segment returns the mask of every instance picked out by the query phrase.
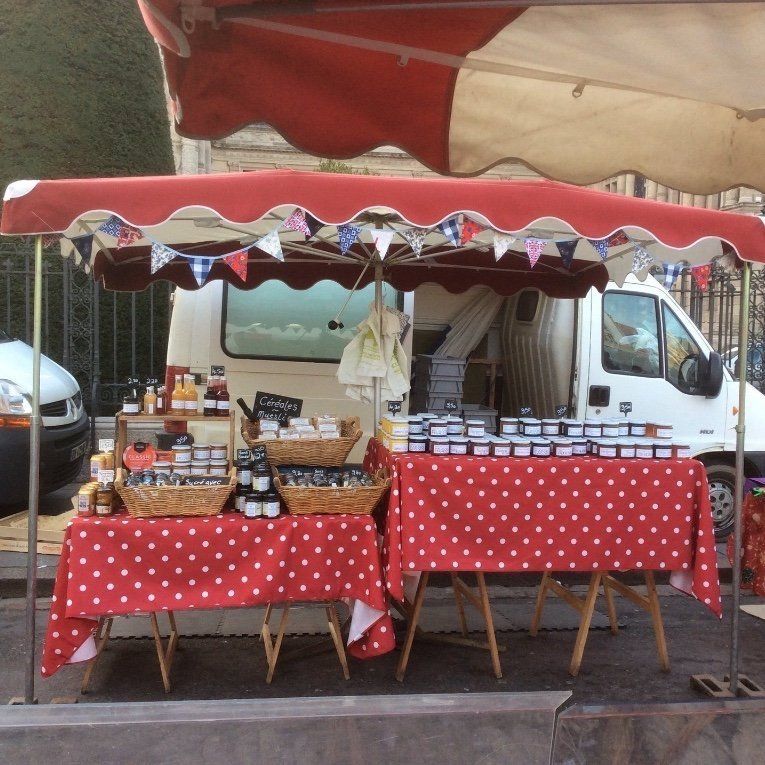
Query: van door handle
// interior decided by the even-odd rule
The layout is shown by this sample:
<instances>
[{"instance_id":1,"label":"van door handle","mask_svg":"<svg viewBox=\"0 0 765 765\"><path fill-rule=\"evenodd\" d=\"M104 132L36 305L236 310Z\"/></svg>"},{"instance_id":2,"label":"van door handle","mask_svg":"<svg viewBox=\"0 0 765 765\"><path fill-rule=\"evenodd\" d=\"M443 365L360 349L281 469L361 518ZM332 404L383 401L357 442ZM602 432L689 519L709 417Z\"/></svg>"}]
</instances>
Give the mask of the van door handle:
<instances>
[{"instance_id":1,"label":"van door handle","mask_svg":"<svg viewBox=\"0 0 765 765\"><path fill-rule=\"evenodd\" d=\"M590 385L589 392L588 405L592 407L608 407L610 402L610 386L606 386Z\"/></svg>"}]
</instances>

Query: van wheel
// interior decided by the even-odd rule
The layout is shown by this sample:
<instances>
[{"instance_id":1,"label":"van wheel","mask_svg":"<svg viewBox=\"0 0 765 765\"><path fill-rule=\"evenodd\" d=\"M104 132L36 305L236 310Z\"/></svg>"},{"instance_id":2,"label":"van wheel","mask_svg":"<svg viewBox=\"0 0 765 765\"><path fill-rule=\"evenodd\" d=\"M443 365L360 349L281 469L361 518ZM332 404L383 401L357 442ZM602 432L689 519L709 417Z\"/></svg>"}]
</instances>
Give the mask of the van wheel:
<instances>
[{"instance_id":1,"label":"van wheel","mask_svg":"<svg viewBox=\"0 0 765 765\"><path fill-rule=\"evenodd\" d=\"M707 466L706 470L709 486L709 493L716 540L723 541L732 533L734 522L735 474L735 470L731 465L719 464Z\"/></svg>"}]
</instances>

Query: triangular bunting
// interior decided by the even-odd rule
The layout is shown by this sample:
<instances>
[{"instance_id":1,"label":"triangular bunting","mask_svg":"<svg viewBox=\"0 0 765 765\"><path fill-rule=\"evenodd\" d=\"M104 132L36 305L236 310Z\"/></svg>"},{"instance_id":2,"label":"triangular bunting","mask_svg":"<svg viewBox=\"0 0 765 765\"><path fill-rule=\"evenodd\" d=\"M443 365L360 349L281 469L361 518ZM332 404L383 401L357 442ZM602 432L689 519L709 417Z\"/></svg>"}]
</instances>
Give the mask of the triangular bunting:
<instances>
[{"instance_id":1,"label":"triangular bunting","mask_svg":"<svg viewBox=\"0 0 765 765\"><path fill-rule=\"evenodd\" d=\"M632 273L638 273L649 267L653 262L653 258L643 246L635 244L633 257L632 268Z\"/></svg>"},{"instance_id":2,"label":"triangular bunting","mask_svg":"<svg viewBox=\"0 0 765 765\"><path fill-rule=\"evenodd\" d=\"M561 257L563 265L566 269L570 269L578 242L575 238L574 240L555 241L555 243Z\"/></svg>"},{"instance_id":3,"label":"triangular bunting","mask_svg":"<svg viewBox=\"0 0 765 765\"><path fill-rule=\"evenodd\" d=\"M539 259L546 244L545 240L534 238L528 238L524 240L525 249L529 260L530 266L533 269Z\"/></svg>"},{"instance_id":4,"label":"triangular bunting","mask_svg":"<svg viewBox=\"0 0 765 765\"><path fill-rule=\"evenodd\" d=\"M213 264L218 258L199 256L195 256L183 255L190 263L194 277L200 287L204 284L209 274Z\"/></svg>"},{"instance_id":5,"label":"triangular bunting","mask_svg":"<svg viewBox=\"0 0 765 765\"><path fill-rule=\"evenodd\" d=\"M118 249L129 246L138 240L142 238L143 235L141 231L129 225L123 225L120 231L117 242Z\"/></svg>"},{"instance_id":6,"label":"triangular bunting","mask_svg":"<svg viewBox=\"0 0 765 765\"><path fill-rule=\"evenodd\" d=\"M43 235L42 240L42 244L43 248L46 248L58 245L61 238L59 234L49 234L47 235Z\"/></svg>"},{"instance_id":7,"label":"triangular bunting","mask_svg":"<svg viewBox=\"0 0 765 765\"><path fill-rule=\"evenodd\" d=\"M223 257L222 259L236 274L244 283L247 279L248 259L248 249L240 249Z\"/></svg>"},{"instance_id":8,"label":"triangular bunting","mask_svg":"<svg viewBox=\"0 0 765 765\"><path fill-rule=\"evenodd\" d=\"M439 224L439 229L443 234L455 247L459 246L461 237L458 217L454 217L444 221Z\"/></svg>"},{"instance_id":9,"label":"triangular bunting","mask_svg":"<svg viewBox=\"0 0 765 765\"><path fill-rule=\"evenodd\" d=\"M609 239L588 239L588 241L599 255L602 262L608 257Z\"/></svg>"},{"instance_id":10,"label":"triangular bunting","mask_svg":"<svg viewBox=\"0 0 765 765\"><path fill-rule=\"evenodd\" d=\"M311 238L312 234L305 217L303 211L299 209L295 209L291 215L287 218L285 220L283 224L284 228L295 231L303 232L307 238Z\"/></svg>"},{"instance_id":11,"label":"triangular bunting","mask_svg":"<svg viewBox=\"0 0 765 765\"><path fill-rule=\"evenodd\" d=\"M304 218L305 216L306 225L310 233L306 234L307 239L315 236L318 231L322 228L324 224L318 220L313 216L309 213L306 212Z\"/></svg>"},{"instance_id":12,"label":"triangular bunting","mask_svg":"<svg viewBox=\"0 0 765 765\"><path fill-rule=\"evenodd\" d=\"M376 229L371 232L373 240L380 257L383 261L394 236L394 232L390 230Z\"/></svg>"},{"instance_id":13,"label":"triangular bunting","mask_svg":"<svg viewBox=\"0 0 765 765\"><path fill-rule=\"evenodd\" d=\"M72 237L71 240L74 246L82 258L89 263L90 261L94 236L93 234L81 235L83 236Z\"/></svg>"},{"instance_id":14,"label":"triangular bunting","mask_svg":"<svg viewBox=\"0 0 765 765\"><path fill-rule=\"evenodd\" d=\"M628 236L622 230L618 230L611 235L608 239L608 246L611 247L623 246L628 244L630 240Z\"/></svg>"},{"instance_id":15,"label":"triangular bunting","mask_svg":"<svg viewBox=\"0 0 765 765\"><path fill-rule=\"evenodd\" d=\"M284 257L279 237L278 232L274 230L254 243L254 246L282 262L284 261Z\"/></svg>"},{"instance_id":16,"label":"triangular bunting","mask_svg":"<svg viewBox=\"0 0 765 765\"><path fill-rule=\"evenodd\" d=\"M493 241L495 260L499 261L516 240L516 237L495 232L494 234Z\"/></svg>"},{"instance_id":17,"label":"triangular bunting","mask_svg":"<svg viewBox=\"0 0 765 765\"><path fill-rule=\"evenodd\" d=\"M422 250L427 231L423 229L409 229L400 231L401 234L409 244L415 255L419 258Z\"/></svg>"},{"instance_id":18,"label":"triangular bunting","mask_svg":"<svg viewBox=\"0 0 765 765\"><path fill-rule=\"evenodd\" d=\"M479 224L469 218L465 217L463 222L460 239L460 244L465 245L467 244L484 229Z\"/></svg>"},{"instance_id":19,"label":"triangular bunting","mask_svg":"<svg viewBox=\"0 0 765 765\"><path fill-rule=\"evenodd\" d=\"M106 234L115 238L118 238L120 231L123 225L123 221L118 216L112 215L103 223L98 228L98 230Z\"/></svg>"},{"instance_id":20,"label":"triangular bunting","mask_svg":"<svg viewBox=\"0 0 765 765\"><path fill-rule=\"evenodd\" d=\"M670 290L672 289L677 278L681 274L685 267L683 263L665 262L662 265L664 276L664 283L665 289Z\"/></svg>"},{"instance_id":21,"label":"triangular bunting","mask_svg":"<svg viewBox=\"0 0 765 765\"><path fill-rule=\"evenodd\" d=\"M150 273L154 274L165 265L176 257L179 253L163 244L154 242L151 248L151 258Z\"/></svg>"},{"instance_id":22,"label":"triangular bunting","mask_svg":"<svg viewBox=\"0 0 765 765\"><path fill-rule=\"evenodd\" d=\"M699 290L705 292L708 290L712 267L711 262L703 265L693 266L691 270L693 278Z\"/></svg>"},{"instance_id":23,"label":"triangular bunting","mask_svg":"<svg viewBox=\"0 0 765 765\"><path fill-rule=\"evenodd\" d=\"M345 255L356 241L361 231L359 227L348 225L341 225L337 227L341 255Z\"/></svg>"}]
</instances>

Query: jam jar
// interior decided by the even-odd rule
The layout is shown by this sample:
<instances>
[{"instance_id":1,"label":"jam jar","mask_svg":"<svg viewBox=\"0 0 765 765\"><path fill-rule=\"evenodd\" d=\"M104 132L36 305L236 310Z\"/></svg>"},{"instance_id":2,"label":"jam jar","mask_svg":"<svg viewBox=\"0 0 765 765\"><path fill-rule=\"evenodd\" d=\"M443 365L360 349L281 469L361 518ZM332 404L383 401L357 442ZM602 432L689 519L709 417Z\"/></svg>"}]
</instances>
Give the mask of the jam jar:
<instances>
[{"instance_id":1,"label":"jam jar","mask_svg":"<svg viewBox=\"0 0 765 765\"><path fill-rule=\"evenodd\" d=\"M490 456L490 441L486 438L471 438L469 441L469 453L475 456Z\"/></svg>"},{"instance_id":2,"label":"jam jar","mask_svg":"<svg viewBox=\"0 0 765 765\"><path fill-rule=\"evenodd\" d=\"M630 435L630 431L629 422L626 420L618 420L618 434L620 438L626 437Z\"/></svg>"},{"instance_id":3,"label":"jam jar","mask_svg":"<svg viewBox=\"0 0 765 765\"><path fill-rule=\"evenodd\" d=\"M570 438L581 438L584 434L584 423L581 421L570 419L565 419L561 421L561 434Z\"/></svg>"},{"instance_id":4,"label":"jam jar","mask_svg":"<svg viewBox=\"0 0 765 765\"><path fill-rule=\"evenodd\" d=\"M408 424L408 435L423 435L423 421L421 417L417 416L410 416L407 418Z\"/></svg>"},{"instance_id":5,"label":"jam jar","mask_svg":"<svg viewBox=\"0 0 765 765\"><path fill-rule=\"evenodd\" d=\"M629 423L629 435L640 438L644 438L646 435L646 430L647 426L645 420L631 420Z\"/></svg>"},{"instance_id":6,"label":"jam jar","mask_svg":"<svg viewBox=\"0 0 765 765\"><path fill-rule=\"evenodd\" d=\"M464 428L462 419L455 416L449 416L446 418L447 426L447 435L452 436L462 436Z\"/></svg>"},{"instance_id":7,"label":"jam jar","mask_svg":"<svg viewBox=\"0 0 765 765\"><path fill-rule=\"evenodd\" d=\"M527 457L531 456L531 450L532 444L530 439L519 437L511 440L512 452L512 456L517 457Z\"/></svg>"},{"instance_id":8,"label":"jam jar","mask_svg":"<svg viewBox=\"0 0 765 765\"><path fill-rule=\"evenodd\" d=\"M559 438L552 442L552 452L554 457L569 457L573 456L573 442L571 439Z\"/></svg>"},{"instance_id":9,"label":"jam jar","mask_svg":"<svg viewBox=\"0 0 765 765\"><path fill-rule=\"evenodd\" d=\"M461 436L449 436L449 453L453 455L466 455L468 452L468 438Z\"/></svg>"},{"instance_id":10,"label":"jam jar","mask_svg":"<svg viewBox=\"0 0 765 765\"><path fill-rule=\"evenodd\" d=\"M466 428L466 435L470 438L483 438L485 435L485 423L481 420L466 420L465 424Z\"/></svg>"},{"instance_id":11,"label":"jam jar","mask_svg":"<svg viewBox=\"0 0 765 765\"><path fill-rule=\"evenodd\" d=\"M496 457L507 457L511 456L512 450L512 445L510 441L500 438L492 439L490 446L491 456Z\"/></svg>"},{"instance_id":12,"label":"jam jar","mask_svg":"<svg viewBox=\"0 0 765 765\"><path fill-rule=\"evenodd\" d=\"M406 453L408 449L409 440L408 436L391 436L388 441L388 450L392 453Z\"/></svg>"},{"instance_id":13,"label":"jam jar","mask_svg":"<svg viewBox=\"0 0 765 765\"><path fill-rule=\"evenodd\" d=\"M410 434L408 441L408 452L423 453L427 450L427 438L423 435Z\"/></svg>"},{"instance_id":14,"label":"jam jar","mask_svg":"<svg viewBox=\"0 0 765 765\"><path fill-rule=\"evenodd\" d=\"M520 434L527 437L532 436L541 436L541 420L533 418L520 418Z\"/></svg>"},{"instance_id":15,"label":"jam jar","mask_svg":"<svg viewBox=\"0 0 765 765\"><path fill-rule=\"evenodd\" d=\"M653 441L653 450L655 459L671 459L673 455L673 444L671 440L658 438Z\"/></svg>"},{"instance_id":16,"label":"jam jar","mask_svg":"<svg viewBox=\"0 0 765 765\"><path fill-rule=\"evenodd\" d=\"M631 459L636 457L636 444L634 439L624 438L617 439L617 456L622 459Z\"/></svg>"},{"instance_id":17,"label":"jam jar","mask_svg":"<svg viewBox=\"0 0 765 765\"><path fill-rule=\"evenodd\" d=\"M602 431L602 423L598 420L589 419L584 421L584 436L590 438L601 438L603 434Z\"/></svg>"},{"instance_id":18,"label":"jam jar","mask_svg":"<svg viewBox=\"0 0 765 765\"><path fill-rule=\"evenodd\" d=\"M685 443L680 443L674 442L672 446L673 458L678 459L686 459L691 457L691 448L689 444Z\"/></svg>"},{"instance_id":19,"label":"jam jar","mask_svg":"<svg viewBox=\"0 0 765 765\"><path fill-rule=\"evenodd\" d=\"M655 422L657 423L650 423L648 427L648 434L657 439L671 439L673 435L673 428L672 424Z\"/></svg>"},{"instance_id":20,"label":"jam jar","mask_svg":"<svg viewBox=\"0 0 765 765\"><path fill-rule=\"evenodd\" d=\"M518 435L520 424L518 418L502 417L500 420L500 432L504 435Z\"/></svg>"},{"instance_id":21,"label":"jam jar","mask_svg":"<svg viewBox=\"0 0 765 765\"><path fill-rule=\"evenodd\" d=\"M445 436L431 436L429 444L430 453L434 455L448 455L450 448L449 439Z\"/></svg>"},{"instance_id":22,"label":"jam jar","mask_svg":"<svg viewBox=\"0 0 765 765\"><path fill-rule=\"evenodd\" d=\"M531 441L531 452L533 457L547 457L551 456L552 450L552 444L547 438L533 438Z\"/></svg>"},{"instance_id":23,"label":"jam jar","mask_svg":"<svg viewBox=\"0 0 765 765\"><path fill-rule=\"evenodd\" d=\"M558 436L560 433L560 420L556 419L541 419L541 433L545 436Z\"/></svg>"},{"instance_id":24,"label":"jam jar","mask_svg":"<svg viewBox=\"0 0 765 765\"><path fill-rule=\"evenodd\" d=\"M430 438L445 438L448 434L448 429L447 420L445 419L436 418L429 421L428 426L428 430Z\"/></svg>"},{"instance_id":25,"label":"jam jar","mask_svg":"<svg viewBox=\"0 0 765 765\"><path fill-rule=\"evenodd\" d=\"M574 456L586 456L588 452L588 443L587 439L583 438L572 438L572 448Z\"/></svg>"},{"instance_id":26,"label":"jam jar","mask_svg":"<svg viewBox=\"0 0 765 765\"><path fill-rule=\"evenodd\" d=\"M653 450L653 443L651 440L643 438L638 438L636 441L636 449L635 456L640 459L652 459L654 455Z\"/></svg>"},{"instance_id":27,"label":"jam jar","mask_svg":"<svg viewBox=\"0 0 765 765\"><path fill-rule=\"evenodd\" d=\"M611 419L603 421L602 426L602 438L614 439L619 437L619 421Z\"/></svg>"},{"instance_id":28,"label":"jam jar","mask_svg":"<svg viewBox=\"0 0 765 765\"><path fill-rule=\"evenodd\" d=\"M617 444L616 440L603 438L598 442L598 452L597 456L601 458L617 458Z\"/></svg>"}]
</instances>

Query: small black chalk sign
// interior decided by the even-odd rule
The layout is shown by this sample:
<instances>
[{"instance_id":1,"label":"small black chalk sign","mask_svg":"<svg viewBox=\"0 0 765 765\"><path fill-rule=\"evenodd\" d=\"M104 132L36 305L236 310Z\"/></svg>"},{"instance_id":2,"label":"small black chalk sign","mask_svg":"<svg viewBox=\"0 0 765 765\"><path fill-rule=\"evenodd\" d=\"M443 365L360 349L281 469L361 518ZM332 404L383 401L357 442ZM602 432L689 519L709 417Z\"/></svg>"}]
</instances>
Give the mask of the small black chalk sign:
<instances>
[{"instance_id":1,"label":"small black chalk sign","mask_svg":"<svg viewBox=\"0 0 765 765\"><path fill-rule=\"evenodd\" d=\"M459 408L456 399L446 399L444 406L445 410L449 412L456 412Z\"/></svg>"},{"instance_id":2,"label":"small black chalk sign","mask_svg":"<svg viewBox=\"0 0 765 765\"><path fill-rule=\"evenodd\" d=\"M531 407L523 406L521 407L520 408L520 412L519 416L522 417L531 417L533 416L533 412Z\"/></svg>"},{"instance_id":3,"label":"small black chalk sign","mask_svg":"<svg viewBox=\"0 0 765 765\"><path fill-rule=\"evenodd\" d=\"M555 413L556 411L556 417L563 417L566 415L568 408L566 405L558 405L560 406L556 406Z\"/></svg>"},{"instance_id":4,"label":"small black chalk sign","mask_svg":"<svg viewBox=\"0 0 765 765\"><path fill-rule=\"evenodd\" d=\"M388 401L387 407L389 412L393 414L397 414L397 413L401 412L402 406L402 402L398 401Z\"/></svg>"},{"instance_id":5,"label":"small black chalk sign","mask_svg":"<svg viewBox=\"0 0 765 765\"><path fill-rule=\"evenodd\" d=\"M619 410L622 414L627 415L632 412L633 407L631 401L626 401L624 402L620 402L619 406Z\"/></svg>"},{"instance_id":6,"label":"small black chalk sign","mask_svg":"<svg viewBox=\"0 0 765 765\"><path fill-rule=\"evenodd\" d=\"M225 366L221 365L211 365L210 370L210 376L225 376Z\"/></svg>"}]
</instances>

